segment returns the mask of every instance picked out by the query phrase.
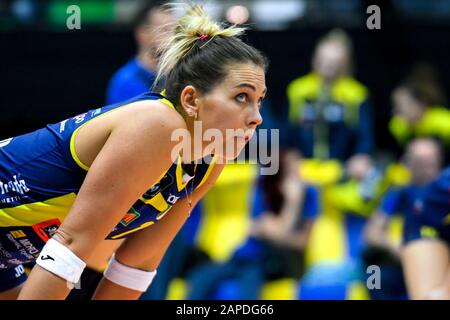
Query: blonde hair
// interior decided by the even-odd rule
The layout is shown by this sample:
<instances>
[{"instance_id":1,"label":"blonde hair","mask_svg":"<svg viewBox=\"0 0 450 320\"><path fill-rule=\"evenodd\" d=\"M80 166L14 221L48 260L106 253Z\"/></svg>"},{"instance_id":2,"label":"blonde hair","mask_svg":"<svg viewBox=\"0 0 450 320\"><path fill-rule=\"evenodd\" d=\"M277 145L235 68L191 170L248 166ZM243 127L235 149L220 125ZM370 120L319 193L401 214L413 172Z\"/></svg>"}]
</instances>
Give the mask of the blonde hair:
<instances>
[{"instance_id":1,"label":"blonde hair","mask_svg":"<svg viewBox=\"0 0 450 320\"><path fill-rule=\"evenodd\" d=\"M169 4L173 10L180 6L188 6L186 14L176 22L174 35L165 42L159 50L161 57L159 61L156 83L163 75L167 75L173 68L179 60L180 60L194 47L201 36L206 35L208 41L217 36L228 37L236 37L242 35L246 29L240 27L232 26L225 28L211 19L211 18L200 5L176 4ZM206 42L203 46L207 44Z\"/></svg>"},{"instance_id":2,"label":"blonde hair","mask_svg":"<svg viewBox=\"0 0 450 320\"><path fill-rule=\"evenodd\" d=\"M214 21L200 5L178 4L168 4L172 11L184 6L186 13L176 21L173 34L164 42L159 50L160 57L155 84L164 77L166 81L166 94L175 104L183 86L190 84L195 86L203 92L207 92L214 84L225 76L225 66L232 62L252 62L257 65L261 65L265 69L267 65L267 59L257 50L241 41L239 37L245 33L245 28L233 25L226 27Z\"/></svg>"}]
</instances>

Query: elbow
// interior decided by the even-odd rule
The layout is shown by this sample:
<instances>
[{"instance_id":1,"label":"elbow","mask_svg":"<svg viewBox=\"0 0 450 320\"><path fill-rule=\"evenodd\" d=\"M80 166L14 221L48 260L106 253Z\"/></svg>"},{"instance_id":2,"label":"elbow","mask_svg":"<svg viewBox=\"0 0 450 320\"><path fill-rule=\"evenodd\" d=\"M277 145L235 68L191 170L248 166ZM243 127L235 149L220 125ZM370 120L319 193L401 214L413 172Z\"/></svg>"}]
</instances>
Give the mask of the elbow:
<instances>
[{"instance_id":1,"label":"elbow","mask_svg":"<svg viewBox=\"0 0 450 320\"><path fill-rule=\"evenodd\" d=\"M86 240L83 236L76 233L68 228L61 226L55 233L51 238L62 244L75 254L76 256L85 261L89 258L90 254L93 250L94 246L91 241Z\"/></svg>"}]
</instances>

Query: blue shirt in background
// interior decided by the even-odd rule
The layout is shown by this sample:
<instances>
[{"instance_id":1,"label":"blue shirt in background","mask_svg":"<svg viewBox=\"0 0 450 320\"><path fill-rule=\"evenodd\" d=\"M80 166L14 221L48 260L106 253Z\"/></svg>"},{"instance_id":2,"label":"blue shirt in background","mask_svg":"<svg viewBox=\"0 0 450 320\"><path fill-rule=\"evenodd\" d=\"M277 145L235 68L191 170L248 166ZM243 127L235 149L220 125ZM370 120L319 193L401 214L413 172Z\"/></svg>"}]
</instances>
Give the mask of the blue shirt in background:
<instances>
[{"instance_id":1,"label":"blue shirt in background","mask_svg":"<svg viewBox=\"0 0 450 320\"><path fill-rule=\"evenodd\" d=\"M415 201L421 197L424 190L424 186L417 186L409 185L407 186L393 189L387 192L382 201L381 205L381 209L386 215L390 217L394 215L399 214L406 216L413 214L414 210L414 205Z\"/></svg>"},{"instance_id":2,"label":"blue shirt in background","mask_svg":"<svg viewBox=\"0 0 450 320\"><path fill-rule=\"evenodd\" d=\"M431 183L424 187L420 198L415 202L414 209L414 213L406 219L405 224L404 239L405 243L418 239L425 238L438 238L450 245L450 165Z\"/></svg>"},{"instance_id":3,"label":"blue shirt in background","mask_svg":"<svg viewBox=\"0 0 450 320\"><path fill-rule=\"evenodd\" d=\"M133 97L149 91L154 82L156 75L150 71L141 66L137 58L132 58L125 65L115 72L110 81L107 90L106 96L107 104L113 104Z\"/></svg>"}]
</instances>

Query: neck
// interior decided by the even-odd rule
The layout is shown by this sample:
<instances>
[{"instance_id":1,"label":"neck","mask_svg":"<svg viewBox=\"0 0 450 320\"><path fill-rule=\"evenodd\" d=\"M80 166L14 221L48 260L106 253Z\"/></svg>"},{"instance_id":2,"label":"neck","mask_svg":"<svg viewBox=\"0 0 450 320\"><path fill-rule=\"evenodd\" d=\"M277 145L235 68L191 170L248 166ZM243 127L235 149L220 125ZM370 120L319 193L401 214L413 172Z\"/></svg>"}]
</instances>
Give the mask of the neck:
<instances>
[{"instance_id":1,"label":"neck","mask_svg":"<svg viewBox=\"0 0 450 320\"><path fill-rule=\"evenodd\" d=\"M186 145L184 149L180 152L182 159L184 163L190 163L195 160L198 160L206 156L205 149L205 143L203 140L203 129L200 121L195 122L195 117L184 116L185 121L187 126L187 129L189 133L190 140L188 145Z\"/></svg>"}]
</instances>

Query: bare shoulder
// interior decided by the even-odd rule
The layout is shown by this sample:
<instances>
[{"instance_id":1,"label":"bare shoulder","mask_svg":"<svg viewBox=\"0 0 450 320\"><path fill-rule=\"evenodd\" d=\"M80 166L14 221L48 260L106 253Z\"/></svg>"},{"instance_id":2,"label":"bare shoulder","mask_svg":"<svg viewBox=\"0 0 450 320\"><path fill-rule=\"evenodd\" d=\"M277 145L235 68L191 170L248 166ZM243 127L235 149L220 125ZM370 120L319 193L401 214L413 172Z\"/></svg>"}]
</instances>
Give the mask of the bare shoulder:
<instances>
[{"instance_id":1,"label":"bare shoulder","mask_svg":"<svg viewBox=\"0 0 450 320\"><path fill-rule=\"evenodd\" d=\"M147 100L137 102L130 113L126 114L126 117L117 122L116 126L112 129L112 135L118 135L128 140L129 144L138 147L144 147L147 149L157 148L162 152L170 150L176 143L172 138L174 131L178 129L186 129L186 123L180 114L172 108L158 101Z\"/></svg>"},{"instance_id":2,"label":"bare shoulder","mask_svg":"<svg viewBox=\"0 0 450 320\"><path fill-rule=\"evenodd\" d=\"M155 100L145 100L136 102L136 111L133 118L137 121L150 124L153 129L157 128L161 130L173 130L181 128L186 128L186 124L183 118L180 113L173 108L159 101Z\"/></svg>"},{"instance_id":3,"label":"bare shoulder","mask_svg":"<svg viewBox=\"0 0 450 320\"><path fill-rule=\"evenodd\" d=\"M75 150L80 160L89 167L92 163L109 138L115 135L119 135L131 145L138 146L147 145L156 146L160 144L159 148L170 147L170 143L172 132L177 129L182 129L186 128L186 124L183 118L176 110L161 102L153 100L141 100L128 105L102 117L96 118L89 122L79 131L75 140Z\"/></svg>"}]
</instances>

